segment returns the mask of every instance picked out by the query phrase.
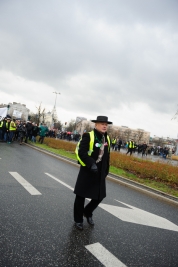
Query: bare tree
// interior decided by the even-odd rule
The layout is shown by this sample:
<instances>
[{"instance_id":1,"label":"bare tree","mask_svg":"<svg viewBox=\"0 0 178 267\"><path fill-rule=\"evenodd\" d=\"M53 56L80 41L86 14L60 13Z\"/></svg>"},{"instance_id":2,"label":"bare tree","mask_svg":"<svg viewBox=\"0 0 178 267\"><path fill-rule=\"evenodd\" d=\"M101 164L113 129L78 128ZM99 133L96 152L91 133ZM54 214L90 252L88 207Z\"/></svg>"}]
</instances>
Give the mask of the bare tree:
<instances>
[{"instance_id":1,"label":"bare tree","mask_svg":"<svg viewBox=\"0 0 178 267\"><path fill-rule=\"evenodd\" d=\"M112 130L112 132L111 137L114 138L118 138L119 134L119 130Z\"/></svg>"},{"instance_id":2,"label":"bare tree","mask_svg":"<svg viewBox=\"0 0 178 267\"><path fill-rule=\"evenodd\" d=\"M93 128L90 124L89 122L85 124L85 131L88 132L92 131L93 129Z\"/></svg>"},{"instance_id":3,"label":"bare tree","mask_svg":"<svg viewBox=\"0 0 178 267\"><path fill-rule=\"evenodd\" d=\"M132 131L129 129L128 129L124 131L125 140L127 140L127 142L130 138Z\"/></svg>"},{"instance_id":4,"label":"bare tree","mask_svg":"<svg viewBox=\"0 0 178 267\"><path fill-rule=\"evenodd\" d=\"M141 130L137 130L135 134L135 138L137 139L138 145L140 141L141 141L144 134L145 133Z\"/></svg>"},{"instance_id":5,"label":"bare tree","mask_svg":"<svg viewBox=\"0 0 178 267\"><path fill-rule=\"evenodd\" d=\"M39 106L40 107L36 107L37 109L37 122L38 126L41 120L42 117L44 119L42 120L44 124L45 109L44 107L42 110L41 104L41 102Z\"/></svg>"},{"instance_id":6,"label":"bare tree","mask_svg":"<svg viewBox=\"0 0 178 267\"><path fill-rule=\"evenodd\" d=\"M117 133L119 133L117 131L113 129L112 125L108 125L108 127L107 132L111 139L112 138L117 137Z\"/></svg>"},{"instance_id":7,"label":"bare tree","mask_svg":"<svg viewBox=\"0 0 178 267\"><path fill-rule=\"evenodd\" d=\"M22 121L26 121L26 119L23 113L21 116L21 119Z\"/></svg>"},{"instance_id":8,"label":"bare tree","mask_svg":"<svg viewBox=\"0 0 178 267\"><path fill-rule=\"evenodd\" d=\"M120 131L119 139L120 137L122 141L123 139L124 141L125 137L124 132L122 131Z\"/></svg>"},{"instance_id":9,"label":"bare tree","mask_svg":"<svg viewBox=\"0 0 178 267\"><path fill-rule=\"evenodd\" d=\"M60 130L62 130L62 126L63 126L61 122L62 121L57 121L59 122L54 123L54 128Z\"/></svg>"},{"instance_id":10,"label":"bare tree","mask_svg":"<svg viewBox=\"0 0 178 267\"><path fill-rule=\"evenodd\" d=\"M163 137L160 137L159 140L158 145L162 147L163 147L164 143L164 141Z\"/></svg>"},{"instance_id":11,"label":"bare tree","mask_svg":"<svg viewBox=\"0 0 178 267\"><path fill-rule=\"evenodd\" d=\"M178 108L175 114L172 118L171 120L176 120L174 119L178 120Z\"/></svg>"},{"instance_id":12,"label":"bare tree","mask_svg":"<svg viewBox=\"0 0 178 267\"><path fill-rule=\"evenodd\" d=\"M68 126L66 126L66 131L74 132L73 131L75 130L76 124L75 120L71 120L68 124Z\"/></svg>"}]
</instances>

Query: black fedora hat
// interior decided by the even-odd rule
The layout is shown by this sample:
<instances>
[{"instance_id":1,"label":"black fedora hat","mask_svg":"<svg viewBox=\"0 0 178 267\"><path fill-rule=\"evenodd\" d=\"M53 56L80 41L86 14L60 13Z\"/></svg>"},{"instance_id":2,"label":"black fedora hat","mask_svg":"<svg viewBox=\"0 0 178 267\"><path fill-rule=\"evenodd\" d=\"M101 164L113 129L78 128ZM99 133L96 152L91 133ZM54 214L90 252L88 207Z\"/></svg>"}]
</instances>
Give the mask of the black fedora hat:
<instances>
[{"instance_id":1,"label":"black fedora hat","mask_svg":"<svg viewBox=\"0 0 178 267\"><path fill-rule=\"evenodd\" d=\"M97 119L95 120L91 120L91 121L96 123L97 122L104 122L108 124L112 124L112 122L108 121L108 117L106 116L97 116Z\"/></svg>"}]
</instances>

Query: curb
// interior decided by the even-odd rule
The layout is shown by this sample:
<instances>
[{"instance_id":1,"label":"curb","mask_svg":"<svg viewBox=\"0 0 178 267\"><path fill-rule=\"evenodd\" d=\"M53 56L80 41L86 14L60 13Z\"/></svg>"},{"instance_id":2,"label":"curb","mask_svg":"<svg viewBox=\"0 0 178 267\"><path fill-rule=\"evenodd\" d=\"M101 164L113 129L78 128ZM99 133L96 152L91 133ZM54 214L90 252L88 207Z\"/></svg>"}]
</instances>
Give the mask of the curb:
<instances>
[{"instance_id":1,"label":"curb","mask_svg":"<svg viewBox=\"0 0 178 267\"><path fill-rule=\"evenodd\" d=\"M107 177L108 180L118 183L122 185L133 189L143 193L149 195L153 197L167 202L170 204L172 204L178 206L178 198L171 195L165 193L161 191L151 188L151 187L140 184L139 183L128 179L124 177L109 173L109 174ZM31 148L48 155L60 160L66 162L79 168L81 166L75 161L64 156L59 156L52 152L49 152L44 149L36 147L30 144L25 144L26 146L31 147Z\"/></svg>"}]
</instances>

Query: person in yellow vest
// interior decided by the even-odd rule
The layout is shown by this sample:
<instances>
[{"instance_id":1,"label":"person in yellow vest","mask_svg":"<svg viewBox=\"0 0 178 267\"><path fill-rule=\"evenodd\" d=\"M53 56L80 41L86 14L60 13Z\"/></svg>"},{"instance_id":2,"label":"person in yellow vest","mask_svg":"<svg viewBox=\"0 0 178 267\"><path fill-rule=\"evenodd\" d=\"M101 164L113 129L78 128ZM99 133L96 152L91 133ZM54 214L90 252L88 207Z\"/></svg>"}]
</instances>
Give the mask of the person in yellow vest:
<instances>
[{"instance_id":1,"label":"person in yellow vest","mask_svg":"<svg viewBox=\"0 0 178 267\"><path fill-rule=\"evenodd\" d=\"M132 154L132 153L135 147L135 144L133 139L132 139L127 143L128 147L128 150L126 154L130 153L131 156Z\"/></svg>"},{"instance_id":2,"label":"person in yellow vest","mask_svg":"<svg viewBox=\"0 0 178 267\"><path fill-rule=\"evenodd\" d=\"M10 121L9 132L9 143L12 143L16 130L16 126L15 119L14 119Z\"/></svg>"},{"instance_id":3,"label":"person in yellow vest","mask_svg":"<svg viewBox=\"0 0 178 267\"><path fill-rule=\"evenodd\" d=\"M7 115L5 128L4 139L5 142L10 143L9 139L10 141L10 129L9 131L10 127L11 118Z\"/></svg>"},{"instance_id":4,"label":"person in yellow vest","mask_svg":"<svg viewBox=\"0 0 178 267\"><path fill-rule=\"evenodd\" d=\"M114 151L116 144L117 140L116 140L115 136L112 140L112 148Z\"/></svg>"},{"instance_id":5,"label":"person in yellow vest","mask_svg":"<svg viewBox=\"0 0 178 267\"><path fill-rule=\"evenodd\" d=\"M92 226L94 226L94 222L92 216L94 211L102 200L106 197L106 184L105 179L109 172L110 143L110 139L107 133L108 124L112 124L112 122L108 121L108 117L104 116L98 116L96 120L91 121L95 123L95 128L91 132L83 134L82 138L79 142L75 151L77 156L78 161L81 165L75 187L74 192L76 195L74 205L74 219L76 228L83 231L83 216L86 217L88 223ZM89 198L92 200L84 207L85 202L85 198Z\"/></svg>"}]
</instances>

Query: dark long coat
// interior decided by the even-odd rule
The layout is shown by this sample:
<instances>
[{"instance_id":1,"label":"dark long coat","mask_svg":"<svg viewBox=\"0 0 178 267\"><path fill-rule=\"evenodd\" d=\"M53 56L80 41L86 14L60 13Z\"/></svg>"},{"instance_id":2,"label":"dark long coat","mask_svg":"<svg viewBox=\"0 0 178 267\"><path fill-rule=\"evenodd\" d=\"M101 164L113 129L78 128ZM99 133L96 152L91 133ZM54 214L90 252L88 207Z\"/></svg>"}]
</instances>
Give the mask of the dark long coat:
<instances>
[{"instance_id":1,"label":"dark long coat","mask_svg":"<svg viewBox=\"0 0 178 267\"><path fill-rule=\"evenodd\" d=\"M102 134L100 133L95 129L94 130L95 136L94 143L93 152L90 157L88 154L90 138L89 133L87 133L83 134L79 149L79 156L82 161L87 165L85 166L81 166L80 169L75 187L74 192L75 194L86 198L95 199L102 199L107 196L106 195L106 184L105 179L109 172L109 161L110 151L108 151L108 146L107 133L105 133L105 141L104 154L101 162L97 163L98 170L99 170L97 174L92 173L90 170L92 164L95 163L98 158L98 156L100 148L95 145L102 139Z\"/></svg>"}]
</instances>

